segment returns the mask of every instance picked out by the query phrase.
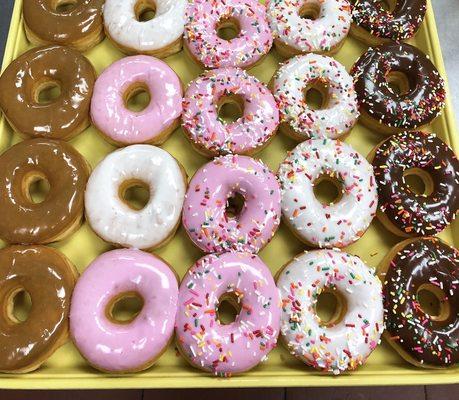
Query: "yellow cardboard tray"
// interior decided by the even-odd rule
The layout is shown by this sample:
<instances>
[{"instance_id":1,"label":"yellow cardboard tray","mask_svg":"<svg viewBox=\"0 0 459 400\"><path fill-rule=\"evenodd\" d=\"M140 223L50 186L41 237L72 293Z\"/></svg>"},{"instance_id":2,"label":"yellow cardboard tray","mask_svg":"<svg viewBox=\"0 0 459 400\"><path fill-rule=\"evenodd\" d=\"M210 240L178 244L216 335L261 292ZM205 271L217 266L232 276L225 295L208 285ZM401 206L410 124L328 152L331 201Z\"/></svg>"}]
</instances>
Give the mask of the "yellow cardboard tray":
<instances>
[{"instance_id":1,"label":"yellow cardboard tray","mask_svg":"<svg viewBox=\"0 0 459 400\"><path fill-rule=\"evenodd\" d=\"M213 387L324 386L434 384L459 383L459 367L444 371L419 369L408 364L383 341L370 357L367 363L356 371L336 377L323 374L307 367L292 356L281 346L270 354L268 361L244 375L227 379L210 376L192 368L181 358L172 345L153 367L142 373L125 375L103 374L91 368L81 357L72 344L68 343L60 349L37 371L24 375L0 375L0 388L37 389L104 388L158 388ZM81 272L99 254L110 249L109 245L100 240L85 223L82 228L70 238L55 245L71 259ZM346 249L350 253L358 255L372 267L376 267L388 250L400 240L388 232L378 221L374 221L371 227L359 241ZM281 226L273 241L259 254L274 273L286 262L306 248L288 230L285 226ZM202 254L191 243L181 227L171 243L155 252L169 262L181 276ZM411 42L428 54L441 73L445 78L445 72L432 9L429 1L427 16L417 37ZM2 70L16 57L31 47L25 36L22 20L22 0L16 0L3 62ZM115 149L96 133L95 127L91 127L70 142L88 159L93 168L108 153ZM163 146L183 164L190 176L207 160L194 152L179 128ZM267 148L258 155L275 171L287 152L295 146L294 142L279 133ZM446 111L430 128L459 153L459 144L455 129L451 104L447 101ZM124 56L106 39L86 54L99 73L115 60ZM365 156L381 140L381 136L369 131L359 124L345 140ZM196 77L201 71L182 52L165 60L177 72L185 84ZM352 38L348 38L336 58L349 69L366 47ZM281 60L273 49L269 56L249 72L267 83ZM2 116L0 120L0 152L20 140ZM440 235L447 242L459 248L459 224L457 220L452 226Z\"/></svg>"}]
</instances>

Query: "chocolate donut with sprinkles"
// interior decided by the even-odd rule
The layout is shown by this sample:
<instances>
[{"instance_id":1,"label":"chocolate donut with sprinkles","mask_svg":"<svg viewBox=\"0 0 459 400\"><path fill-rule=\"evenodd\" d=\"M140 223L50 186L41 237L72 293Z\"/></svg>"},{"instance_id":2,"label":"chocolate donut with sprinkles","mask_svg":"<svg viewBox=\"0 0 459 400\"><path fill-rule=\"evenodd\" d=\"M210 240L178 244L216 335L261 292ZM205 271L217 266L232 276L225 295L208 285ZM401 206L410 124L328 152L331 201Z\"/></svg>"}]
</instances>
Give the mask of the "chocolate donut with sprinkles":
<instances>
[{"instance_id":1,"label":"chocolate donut with sprinkles","mask_svg":"<svg viewBox=\"0 0 459 400\"><path fill-rule=\"evenodd\" d=\"M378 273L384 282L383 293L384 297L386 330L383 336L405 360L419 367L430 368L438 368L453 367L459 363L459 251L436 238L426 237L406 240L396 245L381 262Z\"/></svg>"},{"instance_id":2,"label":"chocolate donut with sprinkles","mask_svg":"<svg viewBox=\"0 0 459 400\"><path fill-rule=\"evenodd\" d=\"M439 115L445 104L445 93L444 81L435 67L426 55L418 49L405 43L390 43L374 48L370 48L360 57L351 70L354 80L360 111L360 121L369 128L382 134L391 134L406 130L413 130L430 123Z\"/></svg>"},{"instance_id":3,"label":"chocolate donut with sprinkles","mask_svg":"<svg viewBox=\"0 0 459 400\"><path fill-rule=\"evenodd\" d=\"M379 206L377 216L386 228L395 234L402 237L435 235L447 227L458 211L459 207L459 162L452 149L432 133L420 132L405 132L390 137L377 146L368 156L372 163L378 188ZM407 179L408 175L414 175L423 181L424 190L408 185Z\"/></svg>"}]
</instances>

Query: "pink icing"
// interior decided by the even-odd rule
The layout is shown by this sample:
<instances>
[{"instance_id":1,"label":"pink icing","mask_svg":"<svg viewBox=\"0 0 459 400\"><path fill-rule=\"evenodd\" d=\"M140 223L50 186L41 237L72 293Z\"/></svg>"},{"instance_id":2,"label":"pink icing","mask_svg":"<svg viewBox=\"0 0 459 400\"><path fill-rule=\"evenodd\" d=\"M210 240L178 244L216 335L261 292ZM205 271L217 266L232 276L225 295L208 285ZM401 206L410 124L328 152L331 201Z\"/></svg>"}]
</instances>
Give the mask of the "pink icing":
<instances>
[{"instance_id":1,"label":"pink icing","mask_svg":"<svg viewBox=\"0 0 459 400\"><path fill-rule=\"evenodd\" d=\"M75 344L81 353L93 366L106 371L130 371L139 369L160 355L172 337L177 307L178 287L175 275L164 261L148 253L137 250L121 249L103 253L89 265L76 284L71 302L70 321L71 334ZM131 323L119 324L112 322L106 317L106 307L115 296L125 292L136 292L144 299L144 307Z\"/></svg>"},{"instance_id":2,"label":"pink icing","mask_svg":"<svg viewBox=\"0 0 459 400\"><path fill-rule=\"evenodd\" d=\"M261 162L246 156L226 155L215 159L201 167L192 178L185 199L182 218L184 227L192 241L205 252L219 252L232 250L256 253L270 241L279 225L281 209L280 205L281 197L280 188L275 175ZM245 200L243 208L237 218L228 218L226 211L227 201L236 193L241 194Z\"/></svg>"},{"instance_id":3,"label":"pink icing","mask_svg":"<svg viewBox=\"0 0 459 400\"><path fill-rule=\"evenodd\" d=\"M220 255L213 254L204 256L193 265L183 279L179 292L179 308L176 320L176 328L177 342L182 352L194 366L218 375L229 375L249 370L265 359L267 355L276 345L280 322L280 297L269 269L258 256L245 253L224 253ZM234 322L227 325L220 324L217 317L217 309L220 297L226 293L232 293L237 295L241 309Z\"/></svg>"},{"instance_id":4,"label":"pink icing","mask_svg":"<svg viewBox=\"0 0 459 400\"><path fill-rule=\"evenodd\" d=\"M273 39L266 15L266 7L255 0L195 0L188 6L186 15L187 19L185 27L185 44L193 56L206 68L235 67L248 68L268 53L272 45ZM240 27L240 32L237 37L229 41L223 39L218 36L216 28L219 22L229 17L236 19Z\"/></svg>"},{"instance_id":5,"label":"pink icing","mask_svg":"<svg viewBox=\"0 0 459 400\"><path fill-rule=\"evenodd\" d=\"M182 87L180 79L172 69L164 62L153 57L142 55L123 58L115 62L102 72L95 84L91 105L91 117L95 126L116 143L129 144L151 142L164 131L172 126L180 116L182 111ZM123 95L130 85L137 82L147 85L151 98L149 105L142 111L136 112L127 109L125 105Z\"/></svg>"},{"instance_id":6,"label":"pink icing","mask_svg":"<svg viewBox=\"0 0 459 400\"><path fill-rule=\"evenodd\" d=\"M270 91L259 81L242 70L237 68L224 68L206 72L192 82L187 89L183 103L184 111L182 117L183 125L185 132L191 140L199 146L214 154L235 153L241 154L252 152L265 144L276 131L279 121L279 112L274 98ZM220 99L230 95L240 95L244 101L244 115L235 122L226 124L218 118L217 103Z\"/></svg>"}]
</instances>

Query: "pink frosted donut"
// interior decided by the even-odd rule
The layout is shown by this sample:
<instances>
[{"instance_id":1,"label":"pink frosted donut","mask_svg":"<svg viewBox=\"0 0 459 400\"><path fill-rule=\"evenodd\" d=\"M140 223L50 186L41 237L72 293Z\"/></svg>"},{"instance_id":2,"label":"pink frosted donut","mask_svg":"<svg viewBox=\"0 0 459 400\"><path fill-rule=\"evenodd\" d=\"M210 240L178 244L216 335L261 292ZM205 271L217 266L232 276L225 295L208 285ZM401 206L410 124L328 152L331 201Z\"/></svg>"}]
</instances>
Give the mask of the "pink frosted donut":
<instances>
[{"instance_id":1,"label":"pink frosted donut","mask_svg":"<svg viewBox=\"0 0 459 400\"><path fill-rule=\"evenodd\" d=\"M216 158L199 169L192 178L185 199L182 219L184 227L192 241L202 250L209 253L234 250L256 253L270 241L277 229L280 221L281 208L280 204L281 198L280 187L275 175L261 162L246 156L228 155ZM232 205L232 200L238 197L243 201L243 206Z\"/></svg>"},{"instance_id":2,"label":"pink frosted donut","mask_svg":"<svg viewBox=\"0 0 459 400\"><path fill-rule=\"evenodd\" d=\"M164 62L153 57L142 55L123 58L115 62L102 72L95 84L91 104L91 117L94 124L97 128L110 142L121 146L141 143L162 144L174 130L179 126L182 109L182 97L183 93L181 81L174 71ZM150 101L146 108L140 111L132 111L127 108L127 100L141 91L147 91L150 95Z\"/></svg>"},{"instance_id":3,"label":"pink frosted donut","mask_svg":"<svg viewBox=\"0 0 459 400\"><path fill-rule=\"evenodd\" d=\"M204 68L236 67L245 68L250 68L260 61L269 51L272 47L273 39L266 15L266 7L257 0L195 0L189 4L186 14L186 21L184 38L185 48L194 60ZM218 29L230 27L237 32L237 36L229 41L218 36Z\"/></svg>"},{"instance_id":4,"label":"pink frosted donut","mask_svg":"<svg viewBox=\"0 0 459 400\"><path fill-rule=\"evenodd\" d=\"M254 367L261 361L266 360L268 354L276 345L280 324L280 297L269 269L258 256L246 253L231 253L205 255L193 265L182 280L179 291L179 307L176 320L176 337L179 350L193 366L220 376L228 376L246 371ZM223 324L220 320L218 308L223 300L229 301L238 312L234 322Z\"/></svg>"},{"instance_id":5,"label":"pink frosted donut","mask_svg":"<svg viewBox=\"0 0 459 400\"><path fill-rule=\"evenodd\" d=\"M251 155L262 149L276 132L279 121L279 112L274 97L264 84L248 74L243 70L236 68L224 68L206 72L190 83L183 102L184 111L182 117L184 132L196 150L205 155L210 156L228 153L244 154ZM243 114L239 119L231 123L226 123L219 118L218 113L219 105L230 102L237 103Z\"/></svg>"},{"instance_id":6,"label":"pink frosted donut","mask_svg":"<svg viewBox=\"0 0 459 400\"><path fill-rule=\"evenodd\" d=\"M174 273L166 263L158 257L139 250L120 249L107 252L101 255L90 264L77 282L72 296L70 315L70 332L74 342L82 355L91 365L100 370L110 372L134 372L146 369L159 358L172 338L177 307L178 289L177 280ZM139 296L143 301L143 307L133 320L127 323L116 322L110 314L115 301L128 294Z\"/></svg>"}]
</instances>

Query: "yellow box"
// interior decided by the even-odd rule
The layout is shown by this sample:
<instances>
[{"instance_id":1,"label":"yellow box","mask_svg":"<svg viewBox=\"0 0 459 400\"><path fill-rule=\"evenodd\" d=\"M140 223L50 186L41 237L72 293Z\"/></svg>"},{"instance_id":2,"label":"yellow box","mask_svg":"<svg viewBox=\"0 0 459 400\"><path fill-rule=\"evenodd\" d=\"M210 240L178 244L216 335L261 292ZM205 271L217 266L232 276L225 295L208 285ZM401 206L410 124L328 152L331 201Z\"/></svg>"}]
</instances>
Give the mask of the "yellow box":
<instances>
[{"instance_id":1,"label":"yellow box","mask_svg":"<svg viewBox=\"0 0 459 400\"><path fill-rule=\"evenodd\" d=\"M281 347L271 353L268 361L244 375L226 379L210 376L192 368L181 358L171 346L153 367L142 373L125 375L103 374L91 368L81 357L72 344L68 343L60 349L37 371L26 375L0 375L0 388L37 389L131 388L238 387L389 385L459 383L459 367L447 370L428 370L416 368L407 363L384 342L370 356L367 363L356 371L336 377L323 374L307 367L297 360ZM111 248L97 237L86 224L69 239L54 245L69 257L81 271L99 254ZM390 234L378 221L374 221L371 227L359 241L344 250L353 254L357 254L371 266L375 268L391 246L401 239ZM286 262L305 248L283 225L271 243L261 252L261 256L274 273ZM191 243L181 227L171 244L155 252L169 262L181 276L202 254ZM432 9L429 1L426 18L416 39L411 42L428 54L442 75L446 77ZM22 19L22 0L16 0L3 62L2 70L15 58L30 47L24 33ZM115 149L97 134L93 126L70 142L88 159L93 167L108 153ZM193 151L179 128L163 146L183 164L190 176L207 160ZM258 155L275 171L287 152L294 147L296 143L279 133L267 148ZM455 129L451 104L448 100L445 111L430 128L458 152L459 144ZM107 39L86 54L99 73L115 60L124 56ZM381 140L381 136L371 132L359 124L345 140L365 156ZM200 74L201 70L181 53L170 57L166 61L179 75L185 84ZM365 46L352 38L348 38L336 58L349 69L361 53L365 50ZM267 83L281 61L273 49L263 63L249 72ZM2 151L19 140L2 116L0 120L0 150ZM459 224L457 220L453 225L439 236L459 248Z\"/></svg>"}]
</instances>

